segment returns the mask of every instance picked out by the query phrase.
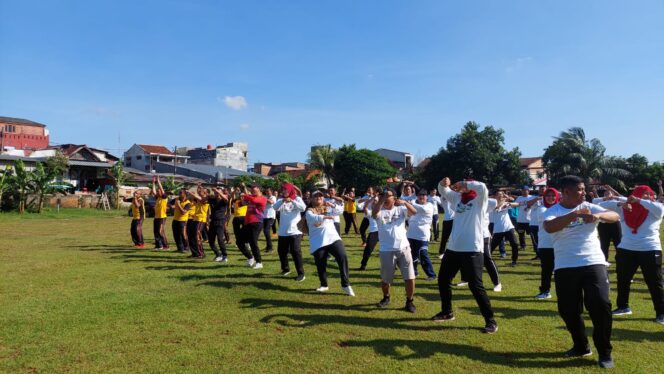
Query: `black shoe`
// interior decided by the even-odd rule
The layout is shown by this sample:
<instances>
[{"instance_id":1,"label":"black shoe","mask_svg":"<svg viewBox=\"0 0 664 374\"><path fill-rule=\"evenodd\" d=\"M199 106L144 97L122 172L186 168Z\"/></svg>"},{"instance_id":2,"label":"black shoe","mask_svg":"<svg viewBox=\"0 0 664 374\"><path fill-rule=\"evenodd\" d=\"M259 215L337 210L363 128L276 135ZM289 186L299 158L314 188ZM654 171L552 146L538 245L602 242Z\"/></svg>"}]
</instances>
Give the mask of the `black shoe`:
<instances>
[{"instance_id":1,"label":"black shoe","mask_svg":"<svg viewBox=\"0 0 664 374\"><path fill-rule=\"evenodd\" d=\"M409 300L406 302L405 309L406 311L411 313L415 313L416 312L416 308L413 302L413 300Z\"/></svg>"},{"instance_id":2,"label":"black shoe","mask_svg":"<svg viewBox=\"0 0 664 374\"><path fill-rule=\"evenodd\" d=\"M564 356L568 358L580 357L584 357L592 355L592 350L588 347L587 347L583 349L578 349L574 347L564 353Z\"/></svg>"},{"instance_id":3,"label":"black shoe","mask_svg":"<svg viewBox=\"0 0 664 374\"><path fill-rule=\"evenodd\" d=\"M382 300L377 304L378 307L383 308L390 304L390 297L388 296L384 296Z\"/></svg>"},{"instance_id":4,"label":"black shoe","mask_svg":"<svg viewBox=\"0 0 664 374\"><path fill-rule=\"evenodd\" d=\"M304 281L306 279L304 274L300 274L302 275L298 275L296 279L295 280L295 281L300 282Z\"/></svg>"},{"instance_id":5,"label":"black shoe","mask_svg":"<svg viewBox=\"0 0 664 374\"><path fill-rule=\"evenodd\" d=\"M615 367L614 363L610 355L605 357L600 357L598 361L598 364L600 368L606 369L610 369Z\"/></svg>"},{"instance_id":6,"label":"black shoe","mask_svg":"<svg viewBox=\"0 0 664 374\"><path fill-rule=\"evenodd\" d=\"M532 261L536 260L540 260L540 258L538 255L534 257L530 260L534 260Z\"/></svg>"},{"instance_id":7,"label":"black shoe","mask_svg":"<svg viewBox=\"0 0 664 374\"><path fill-rule=\"evenodd\" d=\"M441 312L432 317L432 319L434 322L438 322L451 321L455 319L453 313L445 313Z\"/></svg>"},{"instance_id":8,"label":"black shoe","mask_svg":"<svg viewBox=\"0 0 664 374\"><path fill-rule=\"evenodd\" d=\"M515 261L514 261L508 266L512 267L516 267L517 266L517 262Z\"/></svg>"},{"instance_id":9,"label":"black shoe","mask_svg":"<svg viewBox=\"0 0 664 374\"><path fill-rule=\"evenodd\" d=\"M498 327L497 324L493 323L488 323L482 330L483 333L489 334L493 334L497 332L498 331Z\"/></svg>"},{"instance_id":10,"label":"black shoe","mask_svg":"<svg viewBox=\"0 0 664 374\"><path fill-rule=\"evenodd\" d=\"M366 266L359 266L361 267L357 268L358 271L362 271L366 270Z\"/></svg>"}]
</instances>

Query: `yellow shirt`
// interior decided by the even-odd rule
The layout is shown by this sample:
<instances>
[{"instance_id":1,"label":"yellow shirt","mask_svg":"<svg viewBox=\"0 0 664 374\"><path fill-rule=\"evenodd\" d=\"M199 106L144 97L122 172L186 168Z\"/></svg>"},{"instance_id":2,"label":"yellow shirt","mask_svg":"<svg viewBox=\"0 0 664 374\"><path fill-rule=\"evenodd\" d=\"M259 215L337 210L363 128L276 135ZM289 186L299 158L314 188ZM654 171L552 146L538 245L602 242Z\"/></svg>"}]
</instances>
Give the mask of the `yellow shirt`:
<instances>
[{"instance_id":1,"label":"yellow shirt","mask_svg":"<svg viewBox=\"0 0 664 374\"><path fill-rule=\"evenodd\" d=\"M355 201L354 200L352 201L344 201L344 211L348 213L356 213L357 207L357 205Z\"/></svg>"},{"instance_id":2,"label":"yellow shirt","mask_svg":"<svg viewBox=\"0 0 664 374\"><path fill-rule=\"evenodd\" d=\"M190 210L186 210L187 208L192 204L187 200L182 201L184 202L180 202L180 206L184 209L186 209L185 213L181 213L177 207L174 208L174 213L173 220L182 222L183 221L187 221L189 217L190 213ZM178 201L176 198L176 202Z\"/></svg>"},{"instance_id":3,"label":"yellow shirt","mask_svg":"<svg viewBox=\"0 0 664 374\"><path fill-rule=\"evenodd\" d=\"M235 203L235 212L234 216L237 217L245 217L247 211L248 205L241 205L241 201L239 200L238 199Z\"/></svg>"},{"instance_id":4,"label":"yellow shirt","mask_svg":"<svg viewBox=\"0 0 664 374\"><path fill-rule=\"evenodd\" d=\"M136 206L135 201L136 200L132 201L132 215L133 219L143 219L145 216L145 211L144 202L142 198L137 199L140 203L139 207Z\"/></svg>"},{"instance_id":5,"label":"yellow shirt","mask_svg":"<svg viewBox=\"0 0 664 374\"><path fill-rule=\"evenodd\" d=\"M194 205L194 213L193 220L197 221L198 222L207 222L208 211L209 209L209 205L206 201L205 203L199 202L195 202Z\"/></svg>"},{"instance_id":6,"label":"yellow shirt","mask_svg":"<svg viewBox=\"0 0 664 374\"><path fill-rule=\"evenodd\" d=\"M155 206L154 211L155 209L155 218L159 219L162 218L166 218L167 216L167 198L156 198Z\"/></svg>"}]
</instances>

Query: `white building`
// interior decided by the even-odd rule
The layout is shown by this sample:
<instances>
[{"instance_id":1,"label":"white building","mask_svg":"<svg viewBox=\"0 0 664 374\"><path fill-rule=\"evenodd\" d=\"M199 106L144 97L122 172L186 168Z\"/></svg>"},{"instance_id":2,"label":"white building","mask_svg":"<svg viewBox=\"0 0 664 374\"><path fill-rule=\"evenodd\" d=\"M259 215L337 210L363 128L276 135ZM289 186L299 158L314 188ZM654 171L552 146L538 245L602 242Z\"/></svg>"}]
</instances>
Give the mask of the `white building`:
<instances>
[{"instance_id":1,"label":"white building","mask_svg":"<svg viewBox=\"0 0 664 374\"><path fill-rule=\"evenodd\" d=\"M153 145L135 144L123 153L123 159L124 166L147 172L151 172L156 169L157 163L172 163L175 161L176 164L186 164L190 156L177 155L172 151L165 147L160 145Z\"/></svg>"},{"instance_id":2,"label":"white building","mask_svg":"<svg viewBox=\"0 0 664 374\"><path fill-rule=\"evenodd\" d=\"M244 143L232 142L225 145L214 147L209 145L205 148L196 148L187 150L187 154L190 158L189 162L193 164L198 164L224 167L238 170L247 171L248 169L248 144Z\"/></svg>"}]
</instances>

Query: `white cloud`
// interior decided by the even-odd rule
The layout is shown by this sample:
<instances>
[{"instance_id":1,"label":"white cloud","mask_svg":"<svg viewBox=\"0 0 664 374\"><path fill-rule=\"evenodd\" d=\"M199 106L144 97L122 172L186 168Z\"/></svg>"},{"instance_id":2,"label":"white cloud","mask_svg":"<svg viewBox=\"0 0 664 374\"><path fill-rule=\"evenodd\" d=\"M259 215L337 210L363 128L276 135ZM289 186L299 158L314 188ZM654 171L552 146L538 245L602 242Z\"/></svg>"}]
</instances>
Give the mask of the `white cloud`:
<instances>
[{"instance_id":1,"label":"white cloud","mask_svg":"<svg viewBox=\"0 0 664 374\"><path fill-rule=\"evenodd\" d=\"M244 109L248 107L248 104L244 96L225 96L222 98L218 98L218 101L223 103L228 107L234 110L240 110Z\"/></svg>"},{"instance_id":2,"label":"white cloud","mask_svg":"<svg viewBox=\"0 0 664 374\"><path fill-rule=\"evenodd\" d=\"M240 129L245 130L249 129L250 128L250 124L246 123L244 123L240 125Z\"/></svg>"}]
</instances>

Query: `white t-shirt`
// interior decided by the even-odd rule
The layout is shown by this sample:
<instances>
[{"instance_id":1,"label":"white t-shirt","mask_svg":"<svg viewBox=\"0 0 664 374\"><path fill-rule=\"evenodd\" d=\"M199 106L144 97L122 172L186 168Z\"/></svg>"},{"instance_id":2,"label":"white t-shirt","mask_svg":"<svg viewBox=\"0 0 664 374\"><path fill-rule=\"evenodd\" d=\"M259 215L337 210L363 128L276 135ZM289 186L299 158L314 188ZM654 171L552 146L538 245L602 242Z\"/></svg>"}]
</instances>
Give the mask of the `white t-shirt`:
<instances>
[{"instance_id":1,"label":"white t-shirt","mask_svg":"<svg viewBox=\"0 0 664 374\"><path fill-rule=\"evenodd\" d=\"M431 235L431 231L430 233L433 217L433 204L427 202L421 205L416 202L411 204L415 209L418 212L408 218L409 225L407 231L407 238L423 241L429 241Z\"/></svg>"},{"instance_id":2,"label":"white t-shirt","mask_svg":"<svg viewBox=\"0 0 664 374\"><path fill-rule=\"evenodd\" d=\"M537 198L537 196L520 196L516 198L515 202L519 203L520 205L518 209L517 223L530 223L530 210L525 203L532 199Z\"/></svg>"},{"instance_id":3,"label":"white t-shirt","mask_svg":"<svg viewBox=\"0 0 664 374\"><path fill-rule=\"evenodd\" d=\"M501 207L494 209L494 225L493 230L494 234L500 233L507 232L515 228L509 217L509 213L508 213L511 208L509 203L504 203Z\"/></svg>"},{"instance_id":4,"label":"white t-shirt","mask_svg":"<svg viewBox=\"0 0 664 374\"><path fill-rule=\"evenodd\" d=\"M442 200L441 207L442 205L444 211L443 218L444 221L453 220L455 214L453 205L446 199L441 195L441 202Z\"/></svg>"},{"instance_id":5,"label":"white t-shirt","mask_svg":"<svg viewBox=\"0 0 664 374\"><path fill-rule=\"evenodd\" d=\"M539 224L539 218L537 217L538 211L538 207L542 206L542 201L538 201L532 205L529 209L530 214L529 221L529 225L532 226L538 226ZM539 197L534 197L537 198Z\"/></svg>"},{"instance_id":6,"label":"white t-shirt","mask_svg":"<svg viewBox=\"0 0 664 374\"><path fill-rule=\"evenodd\" d=\"M330 202L341 208L341 212L343 212L343 207L344 207L343 203L337 200L327 197L323 200L326 202ZM334 218L334 222L336 223L340 223L340 219L339 215L335 215Z\"/></svg>"},{"instance_id":7,"label":"white t-shirt","mask_svg":"<svg viewBox=\"0 0 664 374\"><path fill-rule=\"evenodd\" d=\"M369 227L368 229L369 233L377 232L378 230L378 226L376 220L371 216L372 212L371 208L369 208L365 211L367 211L367 217L369 221Z\"/></svg>"},{"instance_id":8,"label":"white t-shirt","mask_svg":"<svg viewBox=\"0 0 664 374\"><path fill-rule=\"evenodd\" d=\"M483 252L484 244L484 236L485 216L488 203L488 190L484 183L476 181L465 182L468 188L476 192L477 196L472 200L464 204L461 201L461 193L456 192L447 187L438 186L439 192L441 196L448 200L453 207L455 212L454 219L454 225L450 237L450 241L448 245L449 250L461 252Z\"/></svg>"},{"instance_id":9,"label":"white t-shirt","mask_svg":"<svg viewBox=\"0 0 664 374\"><path fill-rule=\"evenodd\" d=\"M559 231L551 234L553 242L554 254L554 270L565 268L570 268L594 265L608 265L601 249L596 227L599 221L591 223L585 223L582 219L578 219ZM588 208L592 214L601 213L607 210L592 203L584 202L572 209L563 208L559 203L546 210L544 221L548 221L556 218L584 208Z\"/></svg>"},{"instance_id":10,"label":"white t-shirt","mask_svg":"<svg viewBox=\"0 0 664 374\"><path fill-rule=\"evenodd\" d=\"M409 248L409 243L407 239L405 224L407 217L408 211L405 206L394 206L390 209L382 208L377 214L375 218L378 228L378 234L380 246L380 252L384 252L402 250Z\"/></svg>"},{"instance_id":11,"label":"white t-shirt","mask_svg":"<svg viewBox=\"0 0 664 374\"><path fill-rule=\"evenodd\" d=\"M442 202L440 196L436 196L438 195L434 196L428 196L427 201L432 204L433 208L433 214L436 215L439 213L439 204L443 203Z\"/></svg>"},{"instance_id":12,"label":"white t-shirt","mask_svg":"<svg viewBox=\"0 0 664 374\"><path fill-rule=\"evenodd\" d=\"M299 195L296 199L289 202L286 202L282 199L277 200L273 206L274 210L280 212L280 222L278 230L278 236L288 236L299 235L303 233L298 228L298 224L301 219L301 212L306 211L306 205Z\"/></svg>"},{"instance_id":13,"label":"white t-shirt","mask_svg":"<svg viewBox=\"0 0 664 374\"><path fill-rule=\"evenodd\" d=\"M484 218L485 220L483 234L484 238L490 238L491 236L491 232L489 229L489 224L493 222L492 220L497 203L497 199L489 198L487 202L487 209Z\"/></svg>"},{"instance_id":14,"label":"white t-shirt","mask_svg":"<svg viewBox=\"0 0 664 374\"><path fill-rule=\"evenodd\" d=\"M409 202L410 203L414 202L417 198L418 197L414 194L410 195L404 195L402 194L399 199L405 201Z\"/></svg>"},{"instance_id":15,"label":"white t-shirt","mask_svg":"<svg viewBox=\"0 0 664 374\"><path fill-rule=\"evenodd\" d=\"M538 228L538 249L542 249L546 248L549 249L553 249L553 240L551 234L545 231L543 225L546 215L548 208L543 205L538 205L536 209L537 209Z\"/></svg>"},{"instance_id":16,"label":"white t-shirt","mask_svg":"<svg viewBox=\"0 0 664 374\"><path fill-rule=\"evenodd\" d=\"M306 218L309 232L310 252L312 254L320 248L331 244L341 239L335 228L333 220L327 219L323 219L324 215L319 215L315 214L309 209L306 213ZM328 208L326 214L329 216L337 216L343 212L343 207L335 206L335 208Z\"/></svg>"},{"instance_id":17,"label":"white t-shirt","mask_svg":"<svg viewBox=\"0 0 664 374\"><path fill-rule=\"evenodd\" d=\"M618 213L621 219L620 223L621 225L622 237L620 242L617 247L623 249L635 251L662 251L659 231L664 213L664 205L658 202L654 202L649 200L641 199L640 204L649 212L644 222L638 227L636 235L632 230L625 222L623 208L618 206L618 201L614 200L608 200L601 203L600 206Z\"/></svg>"},{"instance_id":18,"label":"white t-shirt","mask_svg":"<svg viewBox=\"0 0 664 374\"><path fill-rule=\"evenodd\" d=\"M277 200L275 196L269 196L267 199L265 208L264 213L264 219L275 219L276 217L276 212L273 206L276 202L276 200Z\"/></svg>"}]
</instances>

